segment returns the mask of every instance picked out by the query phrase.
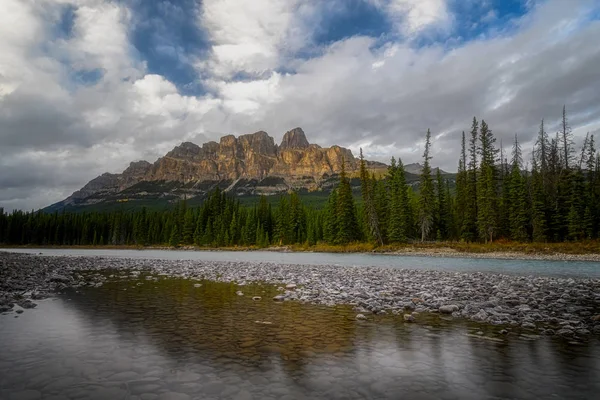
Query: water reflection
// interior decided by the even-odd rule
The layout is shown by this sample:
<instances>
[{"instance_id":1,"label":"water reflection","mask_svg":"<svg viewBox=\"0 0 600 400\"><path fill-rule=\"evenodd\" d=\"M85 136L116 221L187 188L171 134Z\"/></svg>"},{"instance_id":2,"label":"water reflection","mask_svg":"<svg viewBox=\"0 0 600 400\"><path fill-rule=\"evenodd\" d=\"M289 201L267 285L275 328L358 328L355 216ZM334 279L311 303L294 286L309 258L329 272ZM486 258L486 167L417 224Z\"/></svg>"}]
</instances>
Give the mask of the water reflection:
<instances>
[{"instance_id":1,"label":"water reflection","mask_svg":"<svg viewBox=\"0 0 600 400\"><path fill-rule=\"evenodd\" d=\"M270 300L274 293L272 288L259 285L240 287L230 284L203 282L201 287L194 287L195 282L173 279L147 280L143 276L135 280L124 280L47 301L16 319L9 315L0 316L0 341L5 349L0 356L0 398L82 398L149 399L224 398L241 399L362 398L419 399L550 398L593 398L600 389L600 349L598 340L574 346L546 338L531 340L515 337L497 342L466 334L480 327L432 318L427 324L407 324L394 318L382 318L377 321L357 322L351 309L346 307L326 308L289 302L277 303ZM252 301L251 296L262 296L262 301ZM235 295L237 290L243 290L244 296Z\"/></svg>"}]
</instances>

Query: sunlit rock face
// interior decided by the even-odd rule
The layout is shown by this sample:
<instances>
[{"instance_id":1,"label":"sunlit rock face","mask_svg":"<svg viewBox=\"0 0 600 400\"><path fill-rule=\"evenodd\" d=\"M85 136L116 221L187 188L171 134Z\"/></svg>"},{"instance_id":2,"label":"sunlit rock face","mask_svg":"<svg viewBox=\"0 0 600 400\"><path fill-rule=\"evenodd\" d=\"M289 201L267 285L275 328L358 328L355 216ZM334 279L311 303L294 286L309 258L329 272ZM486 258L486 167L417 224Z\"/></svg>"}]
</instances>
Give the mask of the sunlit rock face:
<instances>
[{"instance_id":1,"label":"sunlit rock face","mask_svg":"<svg viewBox=\"0 0 600 400\"><path fill-rule=\"evenodd\" d=\"M182 143L152 164L146 161L132 162L128 168L120 174L104 174L91 181L80 190L56 206L85 203L91 204L106 200L106 196L113 196L126 191L128 196L143 195L147 192L137 188L138 184L145 182L167 184L168 188L185 187L184 196L191 197L204 193L218 184L226 190L243 191L243 194L271 194L291 190L317 190L322 188L324 182L341 172L343 163L350 175L358 170L359 163L350 150L336 145L328 148L323 148L315 144L310 144L302 128L295 128L285 133L280 145L275 144L274 139L265 132L261 131L236 137L232 135L223 136L218 142L211 141L200 146L190 142ZM369 170L385 170L386 165L378 162L367 162Z\"/></svg>"}]
</instances>

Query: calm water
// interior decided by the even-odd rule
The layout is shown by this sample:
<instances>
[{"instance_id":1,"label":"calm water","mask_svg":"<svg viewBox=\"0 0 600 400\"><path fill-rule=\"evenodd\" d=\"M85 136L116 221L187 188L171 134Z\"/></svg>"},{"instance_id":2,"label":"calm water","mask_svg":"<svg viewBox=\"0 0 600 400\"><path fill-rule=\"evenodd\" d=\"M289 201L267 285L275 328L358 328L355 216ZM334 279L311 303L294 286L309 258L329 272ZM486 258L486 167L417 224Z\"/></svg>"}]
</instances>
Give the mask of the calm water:
<instances>
[{"instance_id":1,"label":"calm water","mask_svg":"<svg viewBox=\"0 0 600 400\"><path fill-rule=\"evenodd\" d=\"M513 274L576 277L600 278L600 262L566 261L512 260L409 256L403 255L360 254L314 253L290 253L263 251L244 252L226 251L183 251L161 250L129 250L107 249L92 250L82 249L0 249L0 251L7 251L60 256L64 255L79 256L95 256L128 258L227 261L243 261L270 262L286 264L337 265L375 266L395 268L430 269L439 269L459 271L475 271Z\"/></svg>"},{"instance_id":2,"label":"calm water","mask_svg":"<svg viewBox=\"0 0 600 400\"><path fill-rule=\"evenodd\" d=\"M510 399L595 399L600 391L600 340L579 344L570 344L560 340L512 335L499 338L479 326L433 317L421 324L407 324L393 317L380 317L375 321L354 321L355 313L347 307L327 308L304 305L292 302L277 303L270 300L274 290L259 285L239 287L232 284L202 282L202 287L194 287L195 282L161 277L154 281L143 276L135 280L125 279L40 302L36 309L26 311L16 319L13 314L0 315L0 399L263 399ZM251 296L263 296L264 300L252 301ZM484 339L474 333L480 329L484 331ZM235 295L236 290L244 291L244 296Z\"/></svg>"}]
</instances>

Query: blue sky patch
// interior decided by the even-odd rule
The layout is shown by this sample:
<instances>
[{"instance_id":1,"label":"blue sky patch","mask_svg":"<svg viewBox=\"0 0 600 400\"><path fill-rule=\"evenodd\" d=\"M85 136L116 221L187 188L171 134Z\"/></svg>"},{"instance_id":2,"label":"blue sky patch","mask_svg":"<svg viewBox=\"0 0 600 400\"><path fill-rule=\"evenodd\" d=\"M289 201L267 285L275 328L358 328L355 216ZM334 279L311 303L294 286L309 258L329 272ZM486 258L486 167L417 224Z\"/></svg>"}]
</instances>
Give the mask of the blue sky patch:
<instances>
[{"instance_id":1,"label":"blue sky patch","mask_svg":"<svg viewBox=\"0 0 600 400\"><path fill-rule=\"evenodd\" d=\"M210 44L204 32L197 25L197 3L193 0L137 1L131 8L133 13L133 25L131 29L131 41L139 53L140 58L146 62L149 73L160 74L177 86L182 94L197 95L202 93L202 87L198 79L197 72L193 66L194 60L206 58L210 48Z\"/></svg>"}]
</instances>

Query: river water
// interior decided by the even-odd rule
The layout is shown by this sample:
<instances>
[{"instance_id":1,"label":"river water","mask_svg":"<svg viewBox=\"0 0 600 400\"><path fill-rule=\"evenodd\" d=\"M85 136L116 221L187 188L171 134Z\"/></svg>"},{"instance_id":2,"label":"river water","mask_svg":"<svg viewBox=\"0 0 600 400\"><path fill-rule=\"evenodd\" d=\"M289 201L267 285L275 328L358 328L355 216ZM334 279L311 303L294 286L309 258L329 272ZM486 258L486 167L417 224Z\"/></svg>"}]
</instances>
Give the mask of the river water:
<instances>
[{"instance_id":1,"label":"river water","mask_svg":"<svg viewBox=\"0 0 600 400\"><path fill-rule=\"evenodd\" d=\"M583 261L562 261L499 259L488 259L449 257L433 257L379 254L345 253L315 253L293 252L255 251L246 252L242 251L129 250L113 249L48 249L22 248L20 249L0 249L0 251L5 251L56 256L91 256L145 259L225 261L270 262L284 264L331 265L358 266L373 266L390 268L435 269L469 272L491 272L495 273L567 277L600 278L600 263Z\"/></svg>"},{"instance_id":2,"label":"river water","mask_svg":"<svg viewBox=\"0 0 600 400\"><path fill-rule=\"evenodd\" d=\"M514 399L596 399L600 390L600 340L596 337L581 343L570 343L562 339L514 334L500 336L480 325L432 316L417 324L407 324L397 317L380 316L358 322L350 307L325 307L269 300L275 292L273 288L259 285L239 286L232 284L190 281L160 276L150 280L143 276L112 281L101 287L69 291L55 298L39 301L37 307L15 317L14 313L0 315L0 399L162 399ZM271 253L202 253L166 251L161 253L170 257L224 257L228 254L237 259L275 261L273 257L297 257L295 262L316 263L316 255ZM122 257L161 258L157 252L117 251ZM352 259L353 265L384 258L393 263L402 263L391 256L359 256ZM408 258L420 260L420 268L429 263L447 268L440 259ZM346 258L335 255L322 255L341 263ZM252 301L251 296L262 296L262 301ZM101 255L115 255L113 249Z\"/></svg>"}]
</instances>

